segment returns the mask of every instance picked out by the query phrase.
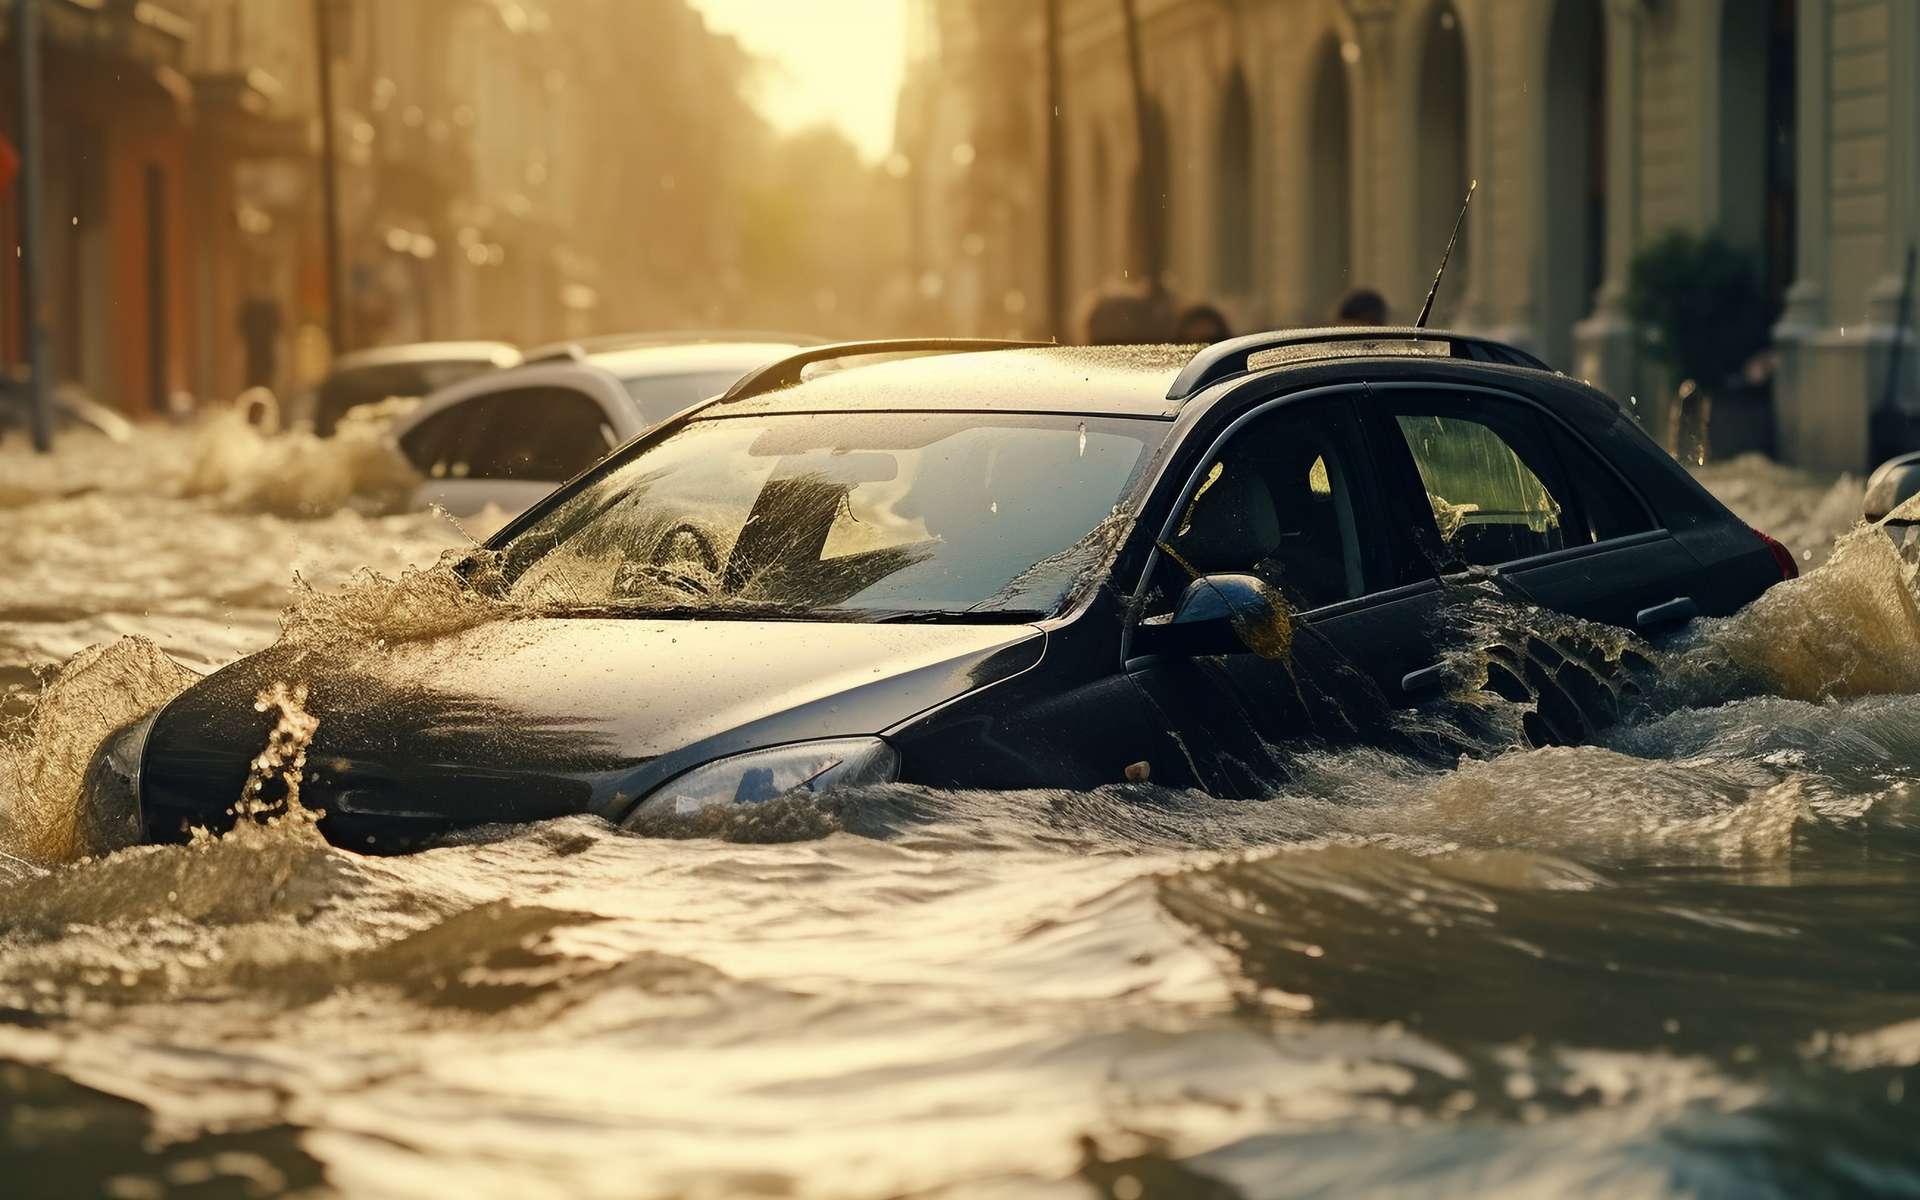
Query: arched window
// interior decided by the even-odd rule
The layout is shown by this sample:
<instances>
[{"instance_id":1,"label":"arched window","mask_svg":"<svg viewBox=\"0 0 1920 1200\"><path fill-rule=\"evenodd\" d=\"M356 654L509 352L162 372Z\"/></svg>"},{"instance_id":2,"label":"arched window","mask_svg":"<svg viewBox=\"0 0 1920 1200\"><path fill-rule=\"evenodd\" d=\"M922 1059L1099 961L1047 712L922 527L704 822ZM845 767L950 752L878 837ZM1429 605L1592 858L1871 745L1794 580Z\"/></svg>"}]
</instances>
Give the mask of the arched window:
<instances>
[{"instance_id":1,"label":"arched window","mask_svg":"<svg viewBox=\"0 0 1920 1200\"><path fill-rule=\"evenodd\" d=\"M1451 0L1442 0L1431 7L1425 31L1419 75L1420 104L1417 141L1416 277L1437 269L1468 186L1467 61L1460 21ZM1448 324L1466 290L1471 256L1467 251L1470 222L1463 227L1441 291L1436 299L1434 324ZM1408 306L1416 306L1424 296L1406 298Z\"/></svg>"},{"instance_id":2,"label":"arched window","mask_svg":"<svg viewBox=\"0 0 1920 1200\"><path fill-rule=\"evenodd\" d=\"M1304 232L1306 311L1301 318L1311 324L1328 321L1340 296L1351 286L1352 203L1351 106L1346 70L1339 40L1329 34L1314 58L1307 110L1307 227Z\"/></svg>"},{"instance_id":3,"label":"arched window","mask_svg":"<svg viewBox=\"0 0 1920 1200\"><path fill-rule=\"evenodd\" d=\"M1545 265L1542 346L1548 364L1564 369L1571 365L1572 326L1589 312L1604 275L1606 240L1607 154L1606 33L1600 0L1556 0L1549 36L1545 81L1546 105L1545 161L1547 208L1544 230Z\"/></svg>"},{"instance_id":4,"label":"arched window","mask_svg":"<svg viewBox=\"0 0 1920 1200\"><path fill-rule=\"evenodd\" d=\"M1226 295L1247 295L1255 284L1254 256L1255 252L1254 208L1253 133L1252 103L1244 76L1237 67L1229 75L1223 97L1220 114L1215 229L1215 286Z\"/></svg>"}]
</instances>

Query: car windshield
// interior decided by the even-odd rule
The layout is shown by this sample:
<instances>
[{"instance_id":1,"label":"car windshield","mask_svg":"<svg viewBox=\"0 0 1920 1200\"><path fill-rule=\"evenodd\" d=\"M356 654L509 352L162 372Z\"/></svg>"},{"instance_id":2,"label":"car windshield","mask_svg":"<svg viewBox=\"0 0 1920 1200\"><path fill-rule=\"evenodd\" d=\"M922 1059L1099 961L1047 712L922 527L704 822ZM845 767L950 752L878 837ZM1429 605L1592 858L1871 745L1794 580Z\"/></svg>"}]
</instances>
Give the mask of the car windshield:
<instances>
[{"instance_id":1,"label":"car windshield","mask_svg":"<svg viewBox=\"0 0 1920 1200\"><path fill-rule=\"evenodd\" d=\"M650 424L659 422L693 404L725 392L758 363L736 369L664 375L643 375L622 379L622 385L636 405L643 419Z\"/></svg>"},{"instance_id":2,"label":"car windshield","mask_svg":"<svg viewBox=\"0 0 1920 1200\"><path fill-rule=\"evenodd\" d=\"M1104 565L1123 525L1122 504L1151 444L1163 439L1167 426L1154 421L987 413L931 414L863 412L729 417L695 421L614 466L535 520L503 549L511 598L531 605L668 614L839 615L853 619L893 619L960 614L1035 615L1055 612L1088 574Z\"/></svg>"}]
</instances>

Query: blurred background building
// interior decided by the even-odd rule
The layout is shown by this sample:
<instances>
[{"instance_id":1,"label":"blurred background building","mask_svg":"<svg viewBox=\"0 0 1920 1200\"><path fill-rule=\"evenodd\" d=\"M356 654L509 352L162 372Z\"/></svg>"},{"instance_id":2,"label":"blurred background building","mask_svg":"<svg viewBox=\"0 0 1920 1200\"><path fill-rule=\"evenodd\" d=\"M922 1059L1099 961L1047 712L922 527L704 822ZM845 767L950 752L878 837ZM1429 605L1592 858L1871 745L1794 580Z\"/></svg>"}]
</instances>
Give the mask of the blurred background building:
<instances>
[{"instance_id":1,"label":"blurred background building","mask_svg":"<svg viewBox=\"0 0 1920 1200\"><path fill-rule=\"evenodd\" d=\"M830 129L776 136L747 98L758 63L683 0L41 0L47 304L54 375L131 414L162 412L178 397L224 399L256 381L287 391L325 366L328 286L319 168L317 16L330 21L346 350L422 338L496 338L527 344L617 330L754 324L832 333L884 328L896 310L905 223L898 182ZM0 349L10 366L21 362L17 255L0 265ZM0 129L11 142L17 128L11 0L0 8ZM0 225L18 245L17 193L0 187Z\"/></svg>"},{"instance_id":2,"label":"blurred background building","mask_svg":"<svg viewBox=\"0 0 1920 1200\"><path fill-rule=\"evenodd\" d=\"M1883 407L1906 249L1920 236L1920 2L1875 0L1137 0L1147 112L1136 122L1125 40L1125 0L1060 0L1069 284L1076 295L1140 272L1150 231L1166 246L1166 283L1184 298L1216 301L1244 328L1323 322L1348 287L1378 287L1400 321L1417 313L1470 179L1481 186L1434 319L1508 338L1623 397L1637 395L1649 424L1659 423L1669 383L1652 371L1624 306L1633 255L1669 230L1717 231L1749 254L1772 311L1771 439L1779 456L1803 465L1856 469L1868 464L1874 430L1892 416ZM900 114L899 159L910 168L915 292L953 332L1040 332L1045 124L1044 5L1006 0L915 0L915 47Z\"/></svg>"}]
</instances>

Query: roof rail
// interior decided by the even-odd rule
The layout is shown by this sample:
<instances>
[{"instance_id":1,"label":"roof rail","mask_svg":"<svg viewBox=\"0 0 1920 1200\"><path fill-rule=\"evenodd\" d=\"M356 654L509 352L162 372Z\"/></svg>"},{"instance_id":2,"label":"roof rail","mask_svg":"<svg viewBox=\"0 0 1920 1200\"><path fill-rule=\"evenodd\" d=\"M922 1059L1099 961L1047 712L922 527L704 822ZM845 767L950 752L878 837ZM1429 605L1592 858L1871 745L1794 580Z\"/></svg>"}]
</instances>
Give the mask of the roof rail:
<instances>
[{"instance_id":1,"label":"roof rail","mask_svg":"<svg viewBox=\"0 0 1920 1200\"><path fill-rule=\"evenodd\" d=\"M1355 343L1384 343L1375 353L1386 355L1429 352L1408 347L1397 350L1390 347L1394 343L1446 346L1445 357L1544 370L1550 369L1542 360L1504 342L1439 329L1381 326L1340 326L1257 333L1216 343L1195 354L1170 387L1168 400L1184 400L1216 382L1251 370L1250 359L1264 352Z\"/></svg>"},{"instance_id":2,"label":"roof rail","mask_svg":"<svg viewBox=\"0 0 1920 1200\"><path fill-rule=\"evenodd\" d=\"M719 400L730 401L763 395L801 382L806 368L819 363L862 356L889 354L932 354L1048 347L1056 343L1026 341L954 338L927 338L851 341L810 347L742 376Z\"/></svg>"}]
</instances>

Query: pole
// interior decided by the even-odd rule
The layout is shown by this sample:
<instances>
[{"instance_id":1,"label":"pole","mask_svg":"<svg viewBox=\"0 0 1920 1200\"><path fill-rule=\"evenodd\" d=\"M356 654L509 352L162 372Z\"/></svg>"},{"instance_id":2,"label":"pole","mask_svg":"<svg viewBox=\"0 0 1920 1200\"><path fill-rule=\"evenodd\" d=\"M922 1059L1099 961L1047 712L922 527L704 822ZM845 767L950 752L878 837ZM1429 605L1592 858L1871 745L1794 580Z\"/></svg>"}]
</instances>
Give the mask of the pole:
<instances>
[{"instance_id":1,"label":"pole","mask_svg":"<svg viewBox=\"0 0 1920 1200\"><path fill-rule=\"evenodd\" d=\"M1138 152L1138 168L1135 197L1140 219L1144 273L1149 291L1156 294L1160 291L1164 252L1160 242L1161 223L1154 218L1150 209L1162 199L1157 193L1164 183L1160 176L1166 168L1163 154L1152 153L1150 149L1151 135L1136 0L1121 0L1130 73Z\"/></svg>"},{"instance_id":2,"label":"pole","mask_svg":"<svg viewBox=\"0 0 1920 1200\"><path fill-rule=\"evenodd\" d=\"M347 335L338 187L338 165L333 97L332 0L313 0L321 139L321 174L323 206L323 241L326 266L328 326L331 352L337 356L347 349Z\"/></svg>"},{"instance_id":3,"label":"pole","mask_svg":"<svg viewBox=\"0 0 1920 1200\"><path fill-rule=\"evenodd\" d=\"M1057 341L1066 341L1068 304L1066 275L1065 148L1064 123L1062 119L1062 72L1060 54L1060 0L1045 0L1045 43L1048 117L1046 151L1046 235L1047 317L1051 336Z\"/></svg>"},{"instance_id":4,"label":"pole","mask_svg":"<svg viewBox=\"0 0 1920 1200\"><path fill-rule=\"evenodd\" d=\"M1903 282L1898 304L1882 411L1889 414L1897 412L1903 362L1903 354L1911 320L1916 268L1916 257L1920 250L1910 243L1905 258Z\"/></svg>"},{"instance_id":5,"label":"pole","mask_svg":"<svg viewBox=\"0 0 1920 1200\"><path fill-rule=\"evenodd\" d=\"M16 0L14 11L14 37L18 59L20 171L19 175L21 291L24 341L28 368L32 442L38 453L49 453L52 448L52 432L47 383L48 369L45 322L41 309L43 290L42 170L40 69L36 13L39 0Z\"/></svg>"}]
</instances>

